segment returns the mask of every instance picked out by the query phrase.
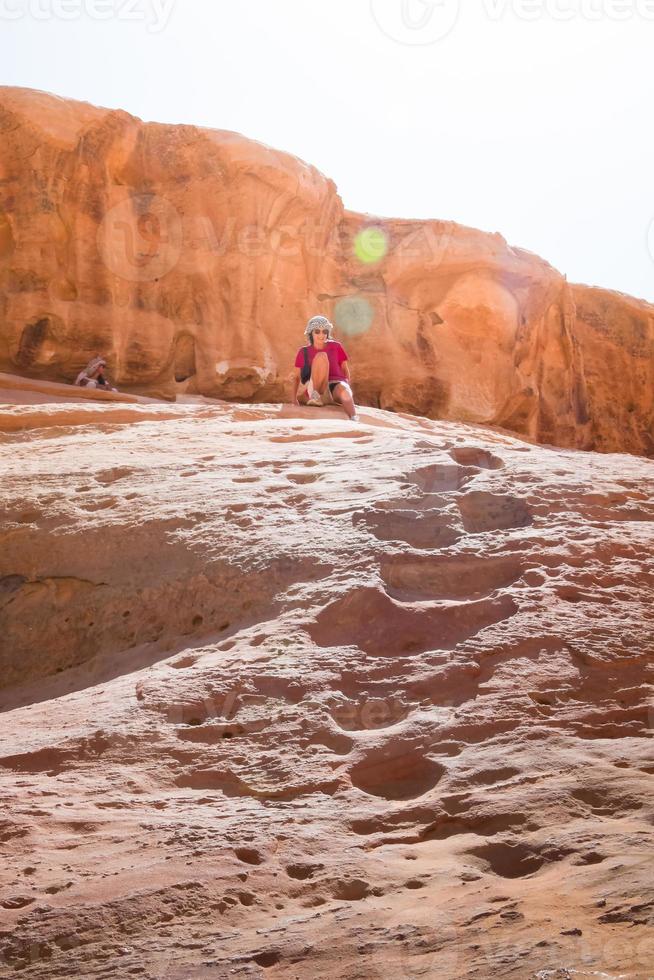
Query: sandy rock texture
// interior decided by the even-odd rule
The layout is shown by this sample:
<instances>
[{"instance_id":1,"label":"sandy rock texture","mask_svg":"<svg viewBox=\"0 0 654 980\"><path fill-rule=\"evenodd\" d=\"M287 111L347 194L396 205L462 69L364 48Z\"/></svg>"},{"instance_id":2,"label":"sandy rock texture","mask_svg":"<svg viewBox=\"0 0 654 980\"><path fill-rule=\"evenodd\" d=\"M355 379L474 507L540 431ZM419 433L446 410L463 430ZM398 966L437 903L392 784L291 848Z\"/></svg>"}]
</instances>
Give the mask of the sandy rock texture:
<instances>
[{"instance_id":1,"label":"sandy rock texture","mask_svg":"<svg viewBox=\"0 0 654 980\"><path fill-rule=\"evenodd\" d=\"M357 425L335 410L235 404L124 405L87 402L5 406L0 412L3 517L0 552L0 977L170 980L416 978L625 978L645 980L654 976L652 606L654 597L652 461L540 447L495 429L364 409Z\"/></svg>"},{"instance_id":2,"label":"sandy rock texture","mask_svg":"<svg viewBox=\"0 0 654 980\"><path fill-rule=\"evenodd\" d=\"M509 246L500 234L488 234L448 222L383 219L346 211L333 182L298 159L229 132L143 122L121 111L106 110L26 89L0 88L0 370L70 382L89 357L102 350L120 388L170 398L180 391L239 401L281 402L307 317L319 311L333 318L351 357L358 398L368 405L436 418L504 426L542 442L587 449L654 455L654 306L620 294L569 284L561 274L531 252Z\"/></svg>"},{"instance_id":3,"label":"sandy rock texture","mask_svg":"<svg viewBox=\"0 0 654 980\"><path fill-rule=\"evenodd\" d=\"M72 388L68 384L28 378L0 373L0 405L4 406L12 404L34 405L38 404L80 402L143 404L159 404L161 400L99 389L76 387Z\"/></svg>"}]
</instances>

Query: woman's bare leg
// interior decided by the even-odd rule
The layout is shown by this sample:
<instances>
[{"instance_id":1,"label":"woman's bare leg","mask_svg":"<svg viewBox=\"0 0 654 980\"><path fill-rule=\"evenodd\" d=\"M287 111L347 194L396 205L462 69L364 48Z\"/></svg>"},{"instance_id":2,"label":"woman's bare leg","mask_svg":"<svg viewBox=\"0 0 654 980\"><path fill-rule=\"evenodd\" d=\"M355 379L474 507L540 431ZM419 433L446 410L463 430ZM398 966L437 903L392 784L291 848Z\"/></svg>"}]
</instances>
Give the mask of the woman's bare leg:
<instances>
[{"instance_id":1,"label":"woman's bare leg","mask_svg":"<svg viewBox=\"0 0 654 980\"><path fill-rule=\"evenodd\" d=\"M356 407L352 396L349 387L343 384L339 384L333 389L332 398L343 406L349 418L352 418L356 416Z\"/></svg>"},{"instance_id":2,"label":"woman's bare leg","mask_svg":"<svg viewBox=\"0 0 654 980\"><path fill-rule=\"evenodd\" d=\"M314 389L322 395L326 393L328 387L329 373L329 364L328 355L323 352L315 355L312 363L311 378L311 383Z\"/></svg>"}]
</instances>

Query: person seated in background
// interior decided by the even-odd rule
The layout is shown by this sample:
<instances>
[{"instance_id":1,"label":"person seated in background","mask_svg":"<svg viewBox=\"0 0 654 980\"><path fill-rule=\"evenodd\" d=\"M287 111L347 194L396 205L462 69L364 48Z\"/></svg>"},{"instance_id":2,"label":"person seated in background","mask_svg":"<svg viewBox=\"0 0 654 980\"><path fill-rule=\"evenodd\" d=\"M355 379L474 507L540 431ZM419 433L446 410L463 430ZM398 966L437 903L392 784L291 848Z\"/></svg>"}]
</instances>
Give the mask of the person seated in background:
<instances>
[{"instance_id":1,"label":"person seated in background","mask_svg":"<svg viewBox=\"0 0 654 980\"><path fill-rule=\"evenodd\" d=\"M349 419L355 422L359 421L350 384L350 376L347 353L338 341L331 339L333 324L326 318L319 315L310 319L304 332L309 340L309 347L300 348L296 357L293 384L293 401L295 405L306 404L312 406L320 406L332 400L343 407ZM304 386L303 391L298 395L300 385Z\"/></svg>"},{"instance_id":2,"label":"person seated in background","mask_svg":"<svg viewBox=\"0 0 654 980\"><path fill-rule=\"evenodd\" d=\"M101 390L115 392L118 390L111 386L105 372L106 370L106 362L104 358L96 355L78 375L75 381L76 386L91 388L97 388Z\"/></svg>"}]
</instances>

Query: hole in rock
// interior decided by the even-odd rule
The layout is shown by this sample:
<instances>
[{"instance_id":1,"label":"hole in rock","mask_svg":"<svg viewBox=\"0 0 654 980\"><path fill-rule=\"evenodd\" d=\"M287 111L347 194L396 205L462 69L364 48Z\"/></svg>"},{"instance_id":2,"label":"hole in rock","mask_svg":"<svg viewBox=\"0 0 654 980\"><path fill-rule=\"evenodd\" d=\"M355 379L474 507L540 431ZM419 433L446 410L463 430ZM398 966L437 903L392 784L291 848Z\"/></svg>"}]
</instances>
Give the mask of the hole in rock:
<instances>
[{"instance_id":1,"label":"hole in rock","mask_svg":"<svg viewBox=\"0 0 654 980\"><path fill-rule=\"evenodd\" d=\"M476 785L490 785L507 780L515 776L520 774L520 770L512 767L507 767L494 770L484 770L468 774L464 774L463 778Z\"/></svg>"},{"instance_id":2,"label":"hole in rock","mask_svg":"<svg viewBox=\"0 0 654 980\"><path fill-rule=\"evenodd\" d=\"M312 640L322 647L356 645L370 656L389 657L416 656L428 650L454 648L458 643L475 635L486 627L507 619L515 614L517 606L509 596L464 603L432 607L404 607L380 590L370 588L357 590L331 604L318 615L315 623L307 628Z\"/></svg>"},{"instance_id":3,"label":"hole in rock","mask_svg":"<svg viewBox=\"0 0 654 980\"><path fill-rule=\"evenodd\" d=\"M320 732L311 738L311 744L320 745L324 746L336 755L345 756L351 752L353 745L352 740L343 735L325 730Z\"/></svg>"},{"instance_id":4,"label":"hole in rock","mask_svg":"<svg viewBox=\"0 0 654 980\"><path fill-rule=\"evenodd\" d=\"M17 366L24 369L36 367L41 359L41 352L46 340L50 336L64 333L63 328L63 323L59 317L51 316L40 316L30 323L26 324L20 336L17 352L14 359Z\"/></svg>"},{"instance_id":5,"label":"hole in rock","mask_svg":"<svg viewBox=\"0 0 654 980\"><path fill-rule=\"evenodd\" d=\"M396 599L406 602L443 598L463 599L480 597L498 589L505 588L514 583L521 576L521 566L519 560L512 556L493 558L464 555L451 558L442 558L427 556L415 558L398 557L382 563L381 575L389 595Z\"/></svg>"},{"instance_id":6,"label":"hole in rock","mask_svg":"<svg viewBox=\"0 0 654 980\"><path fill-rule=\"evenodd\" d=\"M311 484L320 479L320 474L289 473L285 475L289 481L299 485Z\"/></svg>"},{"instance_id":7,"label":"hole in rock","mask_svg":"<svg viewBox=\"0 0 654 980\"><path fill-rule=\"evenodd\" d=\"M288 876L297 880L306 880L312 878L317 871L321 870L324 866L320 864L302 864L298 863L286 866L285 870Z\"/></svg>"},{"instance_id":8,"label":"hole in rock","mask_svg":"<svg viewBox=\"0 0 654 980\"><path fill-rule=\"evenodd\" d=\"M0 768L7 769L20 773L28 773L32 774L43 773L52 776L61 774L69 763L74 760L75 756L74 752L53 748L45 748L38 750L0 758Z\"/></svg>"},{"instance_id":9,"label":"hole in rock","mask_svg":"<svg viewBox=\"0 0 654 980\"><path fill-rule=\"evenodd\" d=\"M406 800L419 798L427 793L437 785L445 771L444 767L425 756L414 747L408 746L404 750L401 745L395 744L384 749L371 752L369 756L353 767L349 772L352 785L370 795L390 800Z\"/></svg>"},{"instance_id":10,"label":"hole in rock","mask_svg":"<svg viewBox=\"0 0 654 980\"><path fill-rule=\"evenodd\" d=\"M473 466L478 468L495 470L502 469L505 465L501 459L490 452L480 448L468 446L453 448L450 452L451 457L459 464L463 466Z\"/></svg>"},{"instance_id":11,"label":"hole in rock","mask_svg":"<svg viewBox=\"0 0 654 980\"><path fill-rule=\"evenodd\" d=\"M612 816L622 813L642 809L642 801L627 797L623 799L616 798L607 788L588 789L583 788L571 792L572 797L588 806L596 816Z\"/></svg>"},{"instance_id":12,"label":"hole in rock","mask_svg":"<svg viewBox=\"0 0 654 980\"><path fill-rule=\"evenodd\" d=\"M457 527L452 517L436 509L427 511L390 509L380 507L354 513L351 518L356 525L367 527L373 535L381 541L402 541L414 548L429 550L435 550L449 547L457 542L462 536L461 529Z\"/></svg>"},{"instance_id":13,"label":"hole in rock","mask_svg":"<svg viewBox=\"0 0 654 980\"><path fill-rule=\"evenodd\" d=\"M11 575L0 578L0 596L9 595L19 590L27 581L26 576L15 574L17 575Z\"/></svg>"},{"instance_id":14,"label":"hole in rock","mask_svg":"<svg viewBox=\"0 0 654 980\"><path fill-rule=\"evenodd\" d=\"M107 486L119 481L131 475L134 471L133 469L126 467L117 467L115 468L100 472L95 475L95 480L101 484Z\"/></svg>"},{"instance_id":15,"label":"hole in rock","mask_svg":"<svg viewBox=\"0 0 654 980\"><path fill-rule=\"evenodd\" d=\"M199 727L195 726L181 729L176 732L178 738L182 740L199 744L215 745L223 739L230 739L243 734L245 730L242 726L238 725L230 727L226 727L223 725L210 725L204 724Z\"/></svg>"},{"instance_id":16,"label":"hole in rock","mask_svg":"<svg viewBox=\"0 0 654 980\"><path fill-rule=\"evenodd\" d=\"M471 491L457 501L465 529L468 533L479 533L496 530L526 527L533 523L531 511L524 501L516 497L495 495L482 491Z\"/></svg>"},{"instance_id":17,"label":"hole in rock","mask_svg":"<svg viewBox=\"0 0 654 980\"><path fill-rule=\"evenodd\" d=\"M179 383L183 383L197 373L196 363L195 340L191 335L184 333L177 336L174 347L173 356L173 369L175 381Z\"/></svg>"},{"instance_id":18,"label":"hole in rock","mask_svg":"<svg viewBox=\"0 0 654 980\"><path fill-rule=\"evenodd\" d=\"M370 888L369 883L361 879L344 879L335 883L333 890L333 894L336 899L344 901L359 901L370 895Z\"/></svg>"},{"instance_id":19,"label":"hole in rock","mask_svg":"<svg viewBox=\"0 0 654 980\"><path fill-rule=\"evenodd\" d=\"M540 852L535 848L520 842L498 842L471 849L465 853L477 856L485 861L490 871L503 878L514 879L531 875L540 869L545 863L561 859L568 853L561 850L552 850L546 854Z\"/></svg>"},{"instance_id":20,"label":"hole in rock","mask_svg":"<svg viewBox=\"0 0 654 980\"><path fill-rule=\"evenodd\" d=\"M189 668L197 663L197 657L189 655L181 658L169 664L170 667L177 670Z\"/></svg>"},{"instance_id":21,"label":"hole in rock","mask_svg":"<svg viewBox=\"0 0 654 980\"><path fill-rule=\"evenodd\" d=\"M576 865L585 866L595 865L601 863L607 859L606 855L596 852L586 852L573 861L572 863Z\"/></svg>"},{"instance_id":22,"label":"hole in rock","mask_svg":"<svg viewBox=\"0 0 654 980\"><path fill-rule=\"evenodd\" d=\"M452 463L441 463L426 466L413 471L407 475L407 479L425 493L443 493L459 491L467 485L477 474L477 470L473 468L460 466Z\"/></svg>"},{"instance_id":23,"label":"hole in rock","mask_svg":"<svg viewBox=\"0 0 654 980\"><path fill-rule=\"evenodd\" d=\"M278 951L266 951L254 956L253 959L258 965L264 968L269 968L280 962L280 955Z\"/></svg>"},{"instance_id":24,"label":"hole in rock","mask_svg":"<svg viewBox=\"0 0 654 980\"><path fill-rule=\"evenodd\" d=\"M258 850L251 848L236 848L234 853L241 862L251 865L260 865L264 862L264 858Z\"/></svg>"},{"instance_id":25,"label":"hole in rock","mask_svg":"<svg viewBox=\"0 0 654 980\"><path fill-rule=\"evenodd\" d=\"M451 816L445 817L436 823L429 826L421 835L422 839L426 841L435 840L444 840L454 836L470 834L491 837L523 825L527 822L526 815L519 813L507 813L494 816L487 816L482 814L468 816L464 815L457 817Z\"/></svg>"},{"instance_id":26,"label":"hole in rock","mask_svg":"<svg viewBox=\"0 0 654 980\"><path fill-rule=\"evenodd\" d=\"M388 824L381 818L374 818L370 819L354 820L350 823L350 830L354 833L361 836L367 836L388 831L394 829L392 825Z\"/></svg>"},{"instance_id":27,"label":"hole in rock","mask_svg":"<svg viewBox=\"0 0 654 980\"><path fill-rule=\"evenodd\" d=\"M339 704L332 709L332 716L338 726L345 731L357 731L376 730L391 727L401 722L408 716L410 708L394 698L369 697L355 701Z\"/></svg>"}]
</instances>

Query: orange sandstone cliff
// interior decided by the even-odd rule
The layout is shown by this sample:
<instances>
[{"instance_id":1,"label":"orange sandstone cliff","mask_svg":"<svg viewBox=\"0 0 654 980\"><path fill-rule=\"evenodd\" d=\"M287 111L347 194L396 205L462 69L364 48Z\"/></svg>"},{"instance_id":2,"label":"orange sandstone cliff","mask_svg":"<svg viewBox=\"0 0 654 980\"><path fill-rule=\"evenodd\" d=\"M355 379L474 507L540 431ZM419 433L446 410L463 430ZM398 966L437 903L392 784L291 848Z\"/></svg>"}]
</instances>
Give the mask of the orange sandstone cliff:
<instances>
[{"instance_id":1,"label":"orange sandstone cliff","mask_svg":"<svg viewBox=\"0 0 654 980\"><path fill-rule=\"evenodd\" d=\"M386 221L346 212L333 184L300 161L229 133L142 123L127 115L18 89L0 92L0 795L0 979L169 980L442 980L652 979L654 898L651 867L654 814L654 598L652 461L622 452L652 455L652 307L624 296L570 284L545 262L490 235L442 222ZM352 357L361 421L352 425L340 409L280 406L306 316L318 310L333 317ZM103 350L124 395L103 395L63 386L96 350Z\"/></svg>"},{"instance_id":2,"label":"orange sandstone cliff","mask_svg":"<svg viewBox=\"0 0 654 980\"><path fill-rule=\"evenodd\" d=\"M654 306L621 294L572 284L535 254L509 246L502 237L442 221L379 219L345 210L334 183L300 160L229 132L142 122L124 112L107 110L26 89L2 88L0 98L0 372L71 382L85 361L100 349L108 356L112 376L123 390L172 398L180 391L240 401L279 402L288 398L288 377L307 316L320 311L334 319L352 359L357 398L368 405L441 419L502 426L537 440L577 448L654 455ZM378 231L355 247L357 236L371 226Z\"/></svg>"}]
</instances>

